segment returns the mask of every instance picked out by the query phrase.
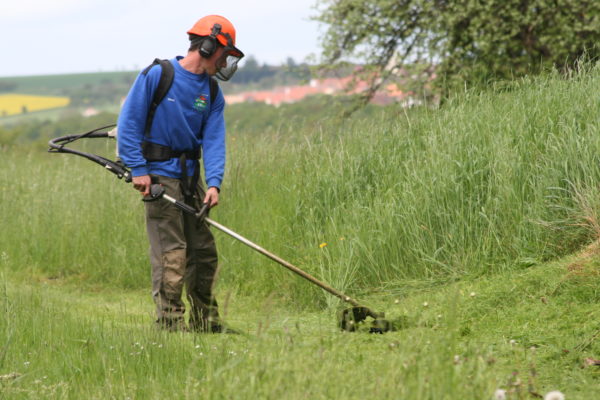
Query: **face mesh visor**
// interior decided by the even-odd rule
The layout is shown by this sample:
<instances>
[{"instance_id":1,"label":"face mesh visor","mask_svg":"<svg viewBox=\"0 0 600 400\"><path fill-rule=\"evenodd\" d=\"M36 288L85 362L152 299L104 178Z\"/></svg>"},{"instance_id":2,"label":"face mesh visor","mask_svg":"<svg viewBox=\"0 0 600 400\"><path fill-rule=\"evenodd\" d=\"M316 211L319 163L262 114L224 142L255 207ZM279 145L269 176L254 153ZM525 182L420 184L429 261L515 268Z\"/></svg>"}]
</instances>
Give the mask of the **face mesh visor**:
<instances>
[{"instance_id":1,"label":"face mesh visor","mask_svg":"<svg viewBox=\"0 0 600 400\"><path fill-rule=\"evenodd\" d=\"M237 56L230 54L225 53L218 62L219 68L216 74L217 78L223 81L228 81L234 75L237 70L239 60L243 57Z\"/></svg>"}]
</instances>

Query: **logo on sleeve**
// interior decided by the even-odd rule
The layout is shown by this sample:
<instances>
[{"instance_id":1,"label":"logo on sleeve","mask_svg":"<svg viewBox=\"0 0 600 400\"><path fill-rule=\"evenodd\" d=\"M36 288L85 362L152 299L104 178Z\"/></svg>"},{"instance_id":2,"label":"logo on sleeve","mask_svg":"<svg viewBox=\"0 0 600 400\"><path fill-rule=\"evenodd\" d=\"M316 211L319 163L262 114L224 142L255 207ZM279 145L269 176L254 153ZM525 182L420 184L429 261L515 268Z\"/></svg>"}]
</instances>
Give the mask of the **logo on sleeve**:
<instances>
[{"instance_id":1,"label":"logo on sleeve","mask_svg":"<svg viewBox=\"0 0 600 400\"><path fill-rule=\"evenodd\" d=\"M193 106L193 108L197 111L201 112L205 110L207 106L208 102L207 101L207 95L203 94L200 94L195 100Z\"/></svg>"}]
</instances>

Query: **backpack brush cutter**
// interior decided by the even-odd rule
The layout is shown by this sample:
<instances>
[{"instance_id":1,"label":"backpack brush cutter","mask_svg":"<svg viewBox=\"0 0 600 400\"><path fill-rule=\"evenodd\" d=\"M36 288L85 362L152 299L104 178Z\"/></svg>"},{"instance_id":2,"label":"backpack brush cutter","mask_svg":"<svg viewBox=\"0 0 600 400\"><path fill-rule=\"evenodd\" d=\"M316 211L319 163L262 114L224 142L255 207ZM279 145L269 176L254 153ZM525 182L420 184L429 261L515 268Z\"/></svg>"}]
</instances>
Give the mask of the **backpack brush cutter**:
<instances>
[{"instance_id":1,"label":"backpack brush cutter","mask_svg":"<svg viewBox=\"0 0 600 400\"><path fill-rule=\"evenodd\" d=\"M248 246L331 294L352 305L352 307L339 312L339 327L345 331L356 331L359 323L370 317L373 319L369 333L383 333L394 329L392 323L384 318L384 313L375 311L361 304L356 300L342 293L288 262L273 254L233 231L206 216L208 209L208 204L204 204L200 211L166 194L164 188L158 184L152 184L149 195L143 201L153 201L164 199L183 211L190 214ZM113 161L97 155L65 147L67 145L77 140L85 138L115 138L114 133L102 130L114 127L114 125L109 125L81 134L66 135L49 140L49 148L48 152L73 154L83 157L100 165L116 175L119 179L123 179L127 182L131 182L132 178L130 171L119 161Z\"/></svg>"}]
</instances>

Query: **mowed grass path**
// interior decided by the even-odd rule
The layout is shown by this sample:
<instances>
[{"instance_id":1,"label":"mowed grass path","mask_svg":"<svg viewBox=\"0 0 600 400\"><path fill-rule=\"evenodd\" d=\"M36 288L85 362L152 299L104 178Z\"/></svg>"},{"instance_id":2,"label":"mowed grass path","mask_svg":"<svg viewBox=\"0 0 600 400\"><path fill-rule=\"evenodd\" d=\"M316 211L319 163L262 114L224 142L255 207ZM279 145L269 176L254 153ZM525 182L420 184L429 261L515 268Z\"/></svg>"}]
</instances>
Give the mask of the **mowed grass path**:
<instances>
[{"instance_id":1,"label":"mowed grass path","mask_svg":"<svg viewBox=\"0 0 600 400\"><path fill-rule=\"evenodd\" d=\"M361 399L375 397L385 399L489 399L498 387L511 391L513 398L532 398L529 392L544 393L558 388L570 399L593 399L600 389L600 368L586 365L586 360L599 357L600 252L593 246L586 253L556 263L454 284L419 281L408 282L368 297L367 302L401 324L401 330L380 335L366 334L367 326L355 334L337 331L335 311L298 312L275 293L269 297L245 297L219 289L219 297L228 322L243 333L239 335L207 335L159 332L152 327L152 305L148 293L84 287L5 272L2 277L0 382L3 398L136 399L174 398L264 399Z\"/></svg>"}]
</instances>

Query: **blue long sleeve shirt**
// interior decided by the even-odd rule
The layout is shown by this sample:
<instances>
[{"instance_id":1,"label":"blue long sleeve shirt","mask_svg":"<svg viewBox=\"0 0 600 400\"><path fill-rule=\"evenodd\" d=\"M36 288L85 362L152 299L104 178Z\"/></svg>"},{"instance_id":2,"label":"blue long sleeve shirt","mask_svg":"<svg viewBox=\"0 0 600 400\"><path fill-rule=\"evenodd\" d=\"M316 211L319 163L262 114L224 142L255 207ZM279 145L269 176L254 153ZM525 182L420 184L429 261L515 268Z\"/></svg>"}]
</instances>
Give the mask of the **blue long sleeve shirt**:
<instances>
[{"instance_id":1,"label":"blue long sleeve shirt","mask_svg":"<svg viewBox=\"0 0 600 400\"><path fill-rule=\"evenodd\" d=\"M169 61L173 64L175 73L172 85L156 110L152 124L149 137L145 137L145 127L148 111L160 79L161 67L157 65L151 68L147 74L139 74L126 98L118 119L118 149L120 158L130 168L134 177L151 174L180 178L182 174L179 159L175 158L167 161L148 162L142 155L141 142L147 141L170 147L176 151L189 151L201 148L207 187L221 187L225 164L225 124L223 114L225 103L220 87L213 105L211 103L209 78L208 74L194 74L180 66L178 60L183 57L179 56ZM194 160L187 160L187 176L194 176Z\"/></svg>"}]
</instances>

